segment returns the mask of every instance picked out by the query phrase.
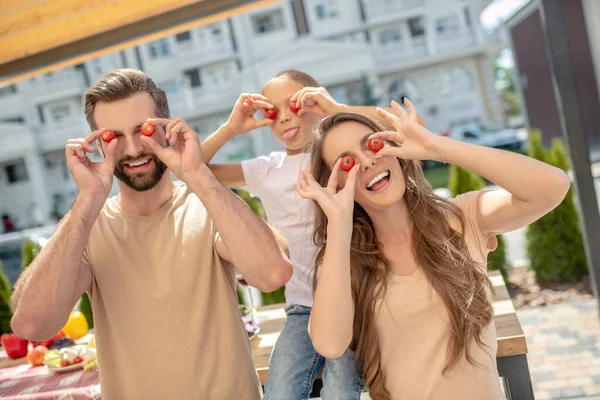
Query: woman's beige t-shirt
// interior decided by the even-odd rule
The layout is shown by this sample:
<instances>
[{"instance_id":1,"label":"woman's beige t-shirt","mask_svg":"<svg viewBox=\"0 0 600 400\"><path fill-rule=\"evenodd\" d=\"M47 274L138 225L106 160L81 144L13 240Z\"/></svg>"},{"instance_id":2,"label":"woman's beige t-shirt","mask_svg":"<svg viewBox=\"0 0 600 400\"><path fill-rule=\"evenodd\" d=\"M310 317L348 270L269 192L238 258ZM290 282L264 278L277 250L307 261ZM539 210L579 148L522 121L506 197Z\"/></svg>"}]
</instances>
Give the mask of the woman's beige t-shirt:
<instances>
[{"instance_id":1,"label":"woman's beige t-shirt","mask_svg":"<svg viewBox=\"0 0 600 400\"><path fill-rule=\"evenodd\" d=\"M446 363L446 351L451 329L449 315L445 306L426 278L421 268L417 268L416 272L409 276L391 275L390 284L385 296L377 305L376 328L386 387L394 400L494 400L505 399L500 386L496 362L497 347L495 327L493 321L483 333L483 343L489 347L483 349L473 342L470 347L474 359L484 367L468 364L463 356L458 365L448 372L446 377L442 376L442 371ZM466 241L473 259L485 265L489 250L485 239L478 225L477 210L478 192L470 192L451 200L465 213ZM460 232L460 221L450 219L451 226Z\"/></svg>"}]
</instances>

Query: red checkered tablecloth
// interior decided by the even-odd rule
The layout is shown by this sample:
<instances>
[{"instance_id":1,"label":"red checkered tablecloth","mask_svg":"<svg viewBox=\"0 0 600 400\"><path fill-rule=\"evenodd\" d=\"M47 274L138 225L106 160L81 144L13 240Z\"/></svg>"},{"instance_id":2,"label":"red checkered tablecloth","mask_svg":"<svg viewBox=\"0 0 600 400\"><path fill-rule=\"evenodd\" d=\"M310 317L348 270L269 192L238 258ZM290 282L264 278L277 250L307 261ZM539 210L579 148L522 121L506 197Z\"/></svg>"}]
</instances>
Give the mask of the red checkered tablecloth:
<instances>
[{"instance_id":1,"label":"red checkered tablecloth","mask_svg":"<svg viewBox=\"0 0 600 400\"><path fill-rule=\"evenodd\" d=\"M0 398L7 400L84 400L96 400L101 398L100 393L99 375L97 371L89 371L85 372L81 369L68 372L58 373L51 372L46 366L31 367L28 363L0 369Z\"/></svg>"}]
</instances>

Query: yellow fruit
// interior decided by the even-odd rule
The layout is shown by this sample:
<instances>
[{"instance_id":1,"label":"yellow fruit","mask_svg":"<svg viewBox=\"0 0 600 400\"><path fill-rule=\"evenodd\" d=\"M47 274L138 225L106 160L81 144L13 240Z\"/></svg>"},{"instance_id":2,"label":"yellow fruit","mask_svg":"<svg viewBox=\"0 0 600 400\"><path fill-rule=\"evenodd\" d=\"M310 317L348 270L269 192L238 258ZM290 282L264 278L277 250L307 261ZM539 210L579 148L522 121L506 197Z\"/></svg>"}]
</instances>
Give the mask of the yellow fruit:
<instances>
[{"instance_id":1,"label":"yellow fruit","mask_svg":"<svg viewBox=\"0 0 600 400\"><path fill-rule=\"evenodd\" d=\"M88 331L88 324L86 319L84 315L79 311L72 311L66 324L62 329L65 335L70 339L74 341L79 339L84 336Z\"/></svg>"}]
</instances>

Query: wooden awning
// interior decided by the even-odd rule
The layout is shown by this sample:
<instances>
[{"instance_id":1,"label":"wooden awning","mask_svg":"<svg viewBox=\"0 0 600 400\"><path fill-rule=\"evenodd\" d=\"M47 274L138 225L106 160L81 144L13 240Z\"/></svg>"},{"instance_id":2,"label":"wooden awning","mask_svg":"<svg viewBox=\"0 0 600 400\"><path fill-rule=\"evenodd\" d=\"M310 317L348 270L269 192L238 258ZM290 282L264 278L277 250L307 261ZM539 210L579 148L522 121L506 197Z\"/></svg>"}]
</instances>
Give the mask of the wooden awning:
<instances>
[{"instance_id":1,"label":"wooden awning","mask_svg":"<svg viewBox=\"0 0 600 400\"><path fill-rule=\"evenodd\" d=\"M276 2L275 0L5 0L0 2L0 87L18 80L78 63L82 61L176 33L221 19L257 7Z\"/></svg>"}]
</instances>

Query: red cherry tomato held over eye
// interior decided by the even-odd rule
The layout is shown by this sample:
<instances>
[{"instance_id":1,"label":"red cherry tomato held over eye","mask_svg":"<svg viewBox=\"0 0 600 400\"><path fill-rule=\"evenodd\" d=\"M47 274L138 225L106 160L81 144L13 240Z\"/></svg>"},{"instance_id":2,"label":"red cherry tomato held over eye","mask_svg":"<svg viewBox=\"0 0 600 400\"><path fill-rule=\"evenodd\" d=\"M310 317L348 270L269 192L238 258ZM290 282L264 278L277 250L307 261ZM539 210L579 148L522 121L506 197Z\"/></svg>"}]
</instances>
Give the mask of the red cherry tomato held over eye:
<instances>
[{"instance_id":1,"label":"red cherry tomato held over eye","mask_svg":"<svg viewBox=\"0 0 600 400\"><path fill-rule=\"evenodd\" d=\"M298 107L296 101L291 101L289 107L290 111L294 112L292 113L297 113L300 109L300 107Z\"/></svg>"},{"instance_id":2,"label":"red cherry tomato held over eye","mask_svg":"<svg viewBox=\"0 0 600 400\"><path fill-rule=\"evenodd\" d=\"M350 171L355 164L355 161L353 157L351 156L345 156L342 158L341 165L341 169L345 171Z\"/></svg>"},{"instance_id":3,"label":"red cherry tomato held over eye","mask_svg":"<svg viewBox=\"0 0 600 400\"><path fill-rule=\"evenodd\" d=\"M277 111L274 109L269 109L265 111L265 113L266 117L270 119L275 120L277 116Z\"/></svg>"},{"instance_id":4,"label":"red cherry tomato held over eye","mask_svg":"<svg viewBox=\"0 0 600 400\"><path fill-rule=\"evenodd\" d=\"M368 142L368 146L370 150L376 153L384 147L384 143L382 139L378 138L370 138Z\"/></svg>"},{"instance_id":5,"label":"red cherry tomato held over eye","mask_svg":"<svg viewBox=\"0 0 600 400\"><path fill-rule=\"evenodd\" d=\"M115 139L116 136L114 132L109 130L105 130L101 135L102 140L106 143L108 143L114 139Z\"/></svg>"},{"instance_id":6,"label":"red cherry tomato held over eye","mask_svg":"<svg viewBox=\"0 0 600 400\"><path fill-rule=\"evenodd\" d=\"M152 124L145 122L141 127L141 133L146 136L151 136L154 134L155 130L154 124L153 126Z\"/></svg>"}]
</instances>

